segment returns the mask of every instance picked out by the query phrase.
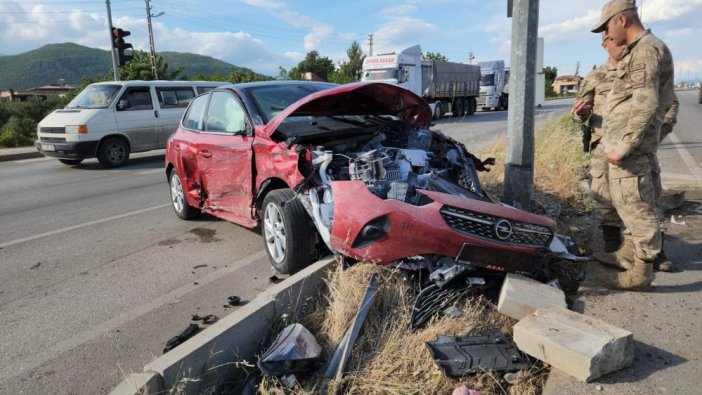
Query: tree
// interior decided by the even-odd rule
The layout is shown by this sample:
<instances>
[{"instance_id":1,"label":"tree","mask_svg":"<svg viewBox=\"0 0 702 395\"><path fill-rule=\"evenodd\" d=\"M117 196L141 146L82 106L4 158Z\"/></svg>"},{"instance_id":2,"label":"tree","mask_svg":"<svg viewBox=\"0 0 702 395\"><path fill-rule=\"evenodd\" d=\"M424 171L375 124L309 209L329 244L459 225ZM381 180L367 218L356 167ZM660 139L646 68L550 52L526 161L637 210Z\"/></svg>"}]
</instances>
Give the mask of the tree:
<instances>
[{"instance_id":1,"label":"tree","mask_svg":"<svg viewBox=\"0 0 702 395\"><path fill-rule=\"evenodd\" d=\"M553 85L558 72L556 67L547 66L543 69L545 77L545 93L546 97L552 97L556 96L553 90Z\"/></svg>"},{"instance_id":2,"label":"tree","mask_svg":"<svg viewBox=\"0 0 702 395\"><path fill-rule=\"evenodd\" d=\"M438 52L434 53L435 52L428 52L422 56L423 60L427 60L444 61L444 62L448 61L448 58Z\"/></svg>"},{"instance_id":3,"label":"tree","mask_svg":"<svg viewBox=\"0 0 702 395\"><path fill-rule=\"evenodd\" d=\"M151 66L150 55L143 51L135 51L133 55L133 59L125 65L119 67L119 75L121 80L154 80L155 78ZM166 80L171 80L180 79L184 77L182 68L179 68L172 72L168 72L168 64L160 55L156 55L156 68L159 79Z\"/></svg>"},{"instance_id":4,"label":"tree","mask_svg":"<svg viewBox=\"0 0 702 395\"><path fill-rule=\"evenodd\" d=\"M341 63L338 70L335 71L331 77L330 80L334 82L343 84L352 82L359 81L361 76L363 63L365 58L360 44L354 41L347 50L348 61Z\"/></svg>"},{"instance_id":5,"label":"tree","mask_svg":"<svg viewBox=\"0 0 702 395\"><path fill-rule=\"evenodd\" d=\"M302 73L311 72L315 74L324 80L328 80L329 76L334 72L334 65L331 59L327 57L320 57L318 51L314 50L307 53L306 57L295 67L291 69L288 75L291 79L297 80L302 79Z\"/></svg>"}]
</instances>

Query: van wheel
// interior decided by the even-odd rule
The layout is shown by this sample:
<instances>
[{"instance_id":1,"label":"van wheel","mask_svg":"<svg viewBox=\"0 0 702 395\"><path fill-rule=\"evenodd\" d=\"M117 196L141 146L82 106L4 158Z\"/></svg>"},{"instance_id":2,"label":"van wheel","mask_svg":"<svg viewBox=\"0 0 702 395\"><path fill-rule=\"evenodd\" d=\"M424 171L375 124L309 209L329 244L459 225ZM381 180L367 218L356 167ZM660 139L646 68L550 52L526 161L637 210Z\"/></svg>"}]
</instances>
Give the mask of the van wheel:
<instances>
[{"instance_id":1,"label":"van wheel","mask_svg":"<svg viewBox=\"0 0 702 395\"><path fill-rule=\"evenodd\" d=\"M174 210L178 217L184 220L188 220L196 218L200 214L200 210L188 204L181 181L175 168L169 172L169 180L171 199Z\"/></svg>"},{"instance_id":2,"label":"van wheel","mask_svg":"<svg viewBox=\"0 0 702 395\"><path fill-rule=\"evenodd\" d=\"M129 158L129 148L125 140L113 137L106 139L99 145L97 157L100 163L107 168L112 168L119 167L125 164Z\"/></svg>"},{"instance_id":3,"label":"van wheel","mask_svg":"<svg viewBox=\"0 0 702 395\"><path fill-rule=\"evenodd\" d=\"M292 274L299 271L310 264L315 241L313 226L307 213L302 204L290 189L279 189L270 192L264 199L262 209L262 228L263 244L272 265L277 271L283 274Z\"/></svg>"},{"instance_id":4,"label":"van wheel","mask_svg":"<svg viewBox=\"0 0 702 395\"><path fill-rule=\"evenodd\" d=\"M83 160L84 159L59 159L59 162L66 165L76 165L80 164Z\"/></svg>"}]
</instances>

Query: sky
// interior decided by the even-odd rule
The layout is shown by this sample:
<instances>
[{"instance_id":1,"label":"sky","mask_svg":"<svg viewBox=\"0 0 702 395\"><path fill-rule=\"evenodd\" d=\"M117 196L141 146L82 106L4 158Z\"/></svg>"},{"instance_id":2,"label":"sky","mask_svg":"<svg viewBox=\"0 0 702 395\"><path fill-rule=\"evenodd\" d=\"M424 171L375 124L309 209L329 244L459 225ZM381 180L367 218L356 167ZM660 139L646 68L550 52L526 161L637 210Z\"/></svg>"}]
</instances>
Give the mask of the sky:
<instances>
[{"instance_id":1,"label":"sky","mask_svg":"<svg viewBox=\"0 0 702 395\"><path fill-rule=\"evenodd\" d=\"M151 0L152 15L163 14L152 19L156 51L190 52L209 56L268 75L277 75L279 66L289 69L297 64L308 51L314 50L338 63L346 58L346 51L354 40L360 43L367 55L369 51L369 34L373 34L374 54L396 51L419 44L425 52L440 52L452 61L467 63L471 52L476 61L503 59L509 64L511 29L511 20L506 17L507 0L357 0L353 1L311 0ZM18 54L52 43L72 42L90 47L109 49L110 43L105 0L0 0L0 55ZM545 42L544 65L557 67L559 75L574 74L579 62L581 75L605 61L606 56L600 45L600 36L589 31L599 18L605 0L540 0L539 35ZM637 0L644 24L668 44L674 57L676 81L702 79L702 47L698 41L702 34L702 0ZM149 50L145 0L111 0L113 26L132 31L127 40L137 49Z\"/></svg>"}]
</instances>

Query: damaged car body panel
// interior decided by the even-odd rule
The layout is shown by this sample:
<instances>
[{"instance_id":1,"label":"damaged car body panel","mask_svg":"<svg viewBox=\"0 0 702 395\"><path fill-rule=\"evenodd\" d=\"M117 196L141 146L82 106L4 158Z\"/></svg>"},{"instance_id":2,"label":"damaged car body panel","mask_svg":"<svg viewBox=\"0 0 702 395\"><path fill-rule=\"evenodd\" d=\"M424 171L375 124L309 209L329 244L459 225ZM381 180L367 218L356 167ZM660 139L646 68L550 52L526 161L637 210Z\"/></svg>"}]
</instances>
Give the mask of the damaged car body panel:
<instances>
[{"instance_id":1,"label":"damaged car body panel","mask_svg":"<svg viewBox=\"0 0 702 395\"><path fill-rule=\"evenodd\" d=\"M555 223L549 219L494 202L482 189L476 171L485 169L485 164L469 152L464 145L437 131L428 130L432 112L424 100L401 87L377 82L355 83L341 86L299 81L272 81L230 85L196 98L186 112L179 128L169 140L167 155L167 171L176 171L184 186L183 198L189 207L251 228L262 224L265 245L273 266L283 273L297 271L310 262L312 250L324 244L331 251L356 259L415 268L435 269L448 264L535 275L540 264L560 242L554 235ZM202 106L203 116L191 122L191 109ZM171 186L175 212L180 216L177 190ZM210 114L219 105L218 101L227 101L223 114ZM220 129L207 133L212 122Z\"/></svg>"}]
</instances>

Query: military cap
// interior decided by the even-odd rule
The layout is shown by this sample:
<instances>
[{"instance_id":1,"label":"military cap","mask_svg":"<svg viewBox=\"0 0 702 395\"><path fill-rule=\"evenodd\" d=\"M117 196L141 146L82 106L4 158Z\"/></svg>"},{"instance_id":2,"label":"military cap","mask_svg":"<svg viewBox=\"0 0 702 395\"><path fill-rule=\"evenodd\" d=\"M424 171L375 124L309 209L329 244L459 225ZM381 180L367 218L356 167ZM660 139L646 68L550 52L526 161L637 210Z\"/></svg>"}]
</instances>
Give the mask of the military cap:
<instances>
[{"instance_id":1,"label":"military cap","mask_svg":"<svg viewBox=\"0 0 702 395\"><path fill-rule=\"evenodd\" d=\"M599 21L595 27L591 31L596 34L605 30L606 25L611 18L620 13L629 10L638 8L636 6L635 0L612 0L603 6L602 11L601 17Z\"/></svg>"}]
</instances>

